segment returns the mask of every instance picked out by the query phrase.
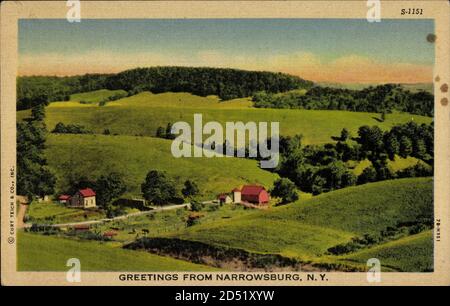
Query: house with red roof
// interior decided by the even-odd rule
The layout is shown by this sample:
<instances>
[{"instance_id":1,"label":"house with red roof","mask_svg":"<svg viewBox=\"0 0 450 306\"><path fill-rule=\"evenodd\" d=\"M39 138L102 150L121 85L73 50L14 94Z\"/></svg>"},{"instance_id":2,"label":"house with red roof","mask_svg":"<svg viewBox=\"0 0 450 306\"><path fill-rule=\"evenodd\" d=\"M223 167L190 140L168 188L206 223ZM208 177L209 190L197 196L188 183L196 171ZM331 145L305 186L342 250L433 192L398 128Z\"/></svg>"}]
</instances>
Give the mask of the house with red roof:
<instances>
[{"instance_id":1,"label":"house with red roof","mask_svg":"<svg viewBox=\"0 0 450 306\"><path fill-rule=\"evenodd\" d=\"M270 196L266 189L262 186L256 185L244 185L241 189L237 188L232 190L233 198L233 203L248 203L260 205L268 204L270 200Z\"/></svg>"},{"instance_id":2,"label":"house with red roof","mask_svg":"<svg viewBox=\"0 0 450 306\"><path fill-rule=\"evenodd\" d=\"M86 189L81 189L76 192L75 195L72 196L68 202L68 206L76 208L91 208L96 207L96 193L90 188L84 188Z\"/></svg>"}]
</instances>

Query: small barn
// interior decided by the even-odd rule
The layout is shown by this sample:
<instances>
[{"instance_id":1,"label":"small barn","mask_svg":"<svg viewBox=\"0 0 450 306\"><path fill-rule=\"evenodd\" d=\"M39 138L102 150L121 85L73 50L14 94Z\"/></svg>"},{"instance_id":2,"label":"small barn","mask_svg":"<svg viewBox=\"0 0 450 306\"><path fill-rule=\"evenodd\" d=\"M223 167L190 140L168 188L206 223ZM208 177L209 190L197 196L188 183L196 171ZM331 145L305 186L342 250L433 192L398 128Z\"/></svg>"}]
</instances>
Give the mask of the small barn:
<instances>
[{"instance_id":1,"label":"small barn","mask_svg":"<svg viewBox=\"0 0 450 306\"><path fill-rule=\"evenodd\" d=\"M220 204L229 204L233 202L231 197L227 194L223 193L218 195L217 200L218 200Z\"/></svg>"},{"instance_id":2,"label":"small barn","mask_svg":"<svg viewBox=\"0 0 450 306\"><path fill-rule=\"evenodd\" d=\"M261 205L266 204L270 201L270 197L267 191L263 186L253 185L245 185L240 189L236 188L232 191L233 193L233 199L234 203L249 203Z\"/></svg>"},{"instance_id":3,"label":"small barn","mask_svg":"<svg viewBox=\"0 0 450 306\"><path fill-rule=\"evenodd\" d=\"M68 206L76 208L91 208L96 207L96 193L90 188L84 188L86 189L81 189L76 192L70 199L70 201L68 201Z\"/></svg>"},{"instance_id":4,"label":"small barn","mask_svg":"<svg viewBox=\"0 0 450 306\"><path fill-rule=\"evenodd\" d=\"M63 194L59 196L58 199L59 203L63 204L67 204L70 200L71 196L66 194Z\"/></svg>"}]
</instances>

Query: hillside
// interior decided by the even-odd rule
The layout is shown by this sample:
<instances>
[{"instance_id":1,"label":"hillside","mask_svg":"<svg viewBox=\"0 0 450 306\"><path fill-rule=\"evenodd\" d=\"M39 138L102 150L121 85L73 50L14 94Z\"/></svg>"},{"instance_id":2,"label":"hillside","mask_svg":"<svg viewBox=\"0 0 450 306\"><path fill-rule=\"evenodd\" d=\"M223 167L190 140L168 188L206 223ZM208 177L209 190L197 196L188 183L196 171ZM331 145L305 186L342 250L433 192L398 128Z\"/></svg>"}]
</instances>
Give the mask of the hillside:
<instances>
[{"instance_id":1,"label":"hillside","mask_svg":"<svg viewBox=\"0 0 450 306\"><path fill-rule=\"evenodd\" d=\"M224 102L220 102L216 96L200 97L185 93L175 93L153 94L144 92L137 95L112 102L108 102L105 106L101 106L71 102L61 102L51 103L46 109L46 123L49 130L53 129L58 122L66 124L80 124L98 134L102 134L105 129L109 129L112 134L129 135L155 136L158 126L164 127L170 122L185 121L192 124L194 113L203 113L203 122L212 121L224 122L231 121L280 122L280 134L285 135L303 134L303 144L317 144L330 142L332 136L337 136L345 126L354 136L361 125L377 125L384 130L388 129L395 125L413 120L417 123L430 123L432 118L421 116L401 113L389 114L384 122L379 122L379 114L371 113L339 111L287 109L261 109L251 108L251 102L247 99L238 99ZM18 120L28 116L30 111L18 111L17 116Z\"/></svg>"},{"instance_id":2,"label":"hillside","mask_svg":"<svg viewBox=\"0 0 450 306\"><path fill-rule=\"evenodd\" d=\"M57 190L61 191L68 186L71 178L77 179L84 177L88 179L96 179L101 175L114 171L122 174L127 186L127 194L140 195L140 186L149 170L153 169L166 171L169 176L175 179L179 190L186 179L194 179L205 197L209 199L216 196L219 192L228 192L233 188L245 183L258 183L270 187L278 175L262 170L257 165L257 161L239 158L174 158L170 152L171 141L164 139L146 137L93 135L48 134L46 156L50 167L56 172L57 182Z\"/></svg>"},{"instance_id":3,"label":"hillside","mask_svg":"<svg viewBox=\"0 0 450 306\"><path fill-rule=\"evenodd\" d=\"M29 109L34 106L50 102L68 100L74 94L105 89L125 91L131 95L144 91L151 91L156 93L167 92L187 92L201 96L215 95L225 100L248 97L259 91L274 93L303 88L310 88L313 83L296 76L282 73L263 71L252 71L236 69L204 67L185 67L160 66L156 67L130 69L116 74L89 74L66 77L46 76L21 76L17 78L17 110Z\"/></svg>"},{"instance_id":4,"label":"hillside","mask_svg":"<svg viewBox=\"0 0 450 306\"><path fill-rule=\"evenodd\" d=\"M360 263L364 267L368 259L373 258L379 259L384 271L399 271L404 272L427 271L433 271L433 233L431 230L407 237L357 252L348 256L342 256L344 261Z\"/></svg>"},{"instance_id":5,"label":"hillside","mask_svg":"<svg viewBox=\"0 0 450 306\"><path fill-rule=\"evenodd\" d=\"M18 232L18 240L17 251L20 255L18 258L17 267L18 271L67 271L66 261L70 258L77 258L81 261L82 270L95 272L100 271L207 271L218 270L213 268L175 259L151 254L144 252L124 250L117 245L92 241L78 241L69 239Z\"/></svg>"},{"instance_id":6,"label":"hillside","mask_svg":"<svg viewBox=\"0 0 450 306\"><path fill-rule=\"evenodd\" d=\"M115 96L119 96L123 97L127 95L127 92L123 90L110 90L102 89L100 90L99 90L88 92L72 94L69 99L71 101L89 103L99 103L103 101L105 101Z\"/></svg>"},{"instance_id":7,"label":"hillside","mask_svg":"<svg viewBox=\"0 0 450 306\"><path fill-rule=\"evenodd\" d=\"M329 255L325 256L328 248L342 243L349 242L352 237L359 237L365 234L374 234L384 230L389 226L394 227L400 223L412 222L423 216L431 218L433 211L432 191L433 187L431 178L415 178L378 182L339 190L324 194L305 200L300 200L295 203L231 220L219 221L213 224L202 224L190 228L177 235L170 236L183 239L244 249L251 252L276 253L315 262L334 262L339 258ZM433 248L425 250L428 256L432 257ZM401 253L400 255L410 259L411 253Z\"/></svg>"}]
</instances>

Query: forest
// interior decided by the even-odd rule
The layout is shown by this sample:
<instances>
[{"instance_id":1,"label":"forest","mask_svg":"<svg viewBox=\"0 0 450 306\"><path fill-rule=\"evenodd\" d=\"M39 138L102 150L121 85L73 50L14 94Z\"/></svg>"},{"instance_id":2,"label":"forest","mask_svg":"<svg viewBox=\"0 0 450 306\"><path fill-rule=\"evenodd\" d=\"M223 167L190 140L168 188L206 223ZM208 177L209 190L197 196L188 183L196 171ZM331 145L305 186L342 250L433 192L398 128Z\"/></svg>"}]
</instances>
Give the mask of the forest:
<instances>
[{"instance_id":1,"label":"forest","mask_svg":"<svg viewBox=\"0 0 450 306\"><path fill-rule=\"evenodd\" d=\"M361 90L354 90L338 88L324 87L314 86L305 93L295 91L276 94L265 92L259 92L253 95L254 106L261 108L279 108L302 109L327 110L341 110L361 112L391 113L396 111L427 116L433 116L434 102L434 97L431 93L424 91L412 92L404 88L399 84L386 84L377 86L370 86Z\"/></svg>"}]
</instances>

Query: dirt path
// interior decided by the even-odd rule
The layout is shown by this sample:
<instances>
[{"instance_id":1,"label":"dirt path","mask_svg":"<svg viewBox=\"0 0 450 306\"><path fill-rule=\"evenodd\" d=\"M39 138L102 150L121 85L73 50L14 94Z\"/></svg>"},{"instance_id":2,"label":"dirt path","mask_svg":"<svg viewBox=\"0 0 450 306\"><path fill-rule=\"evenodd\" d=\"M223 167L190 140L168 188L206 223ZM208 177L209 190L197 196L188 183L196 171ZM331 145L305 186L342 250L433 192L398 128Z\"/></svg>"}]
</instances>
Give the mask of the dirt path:
<instances>
[{"instance_id":1,"label":"dirt path","mask_svg":"<svg viewBox=\"0 0 450 306\"><path fill-rule=\"evenodd\" d=\"M19 204L19 207L17 215L17 228L21 228L26 227L25 223L23 222L28 206L29 205Z\"/></svg>"}]
</instances>

